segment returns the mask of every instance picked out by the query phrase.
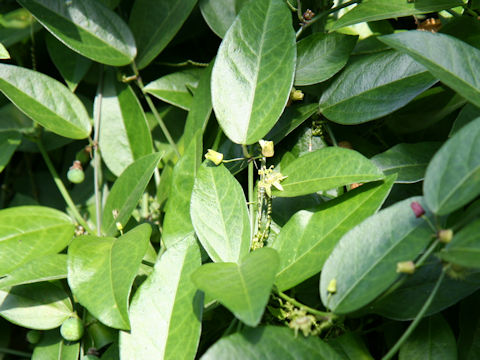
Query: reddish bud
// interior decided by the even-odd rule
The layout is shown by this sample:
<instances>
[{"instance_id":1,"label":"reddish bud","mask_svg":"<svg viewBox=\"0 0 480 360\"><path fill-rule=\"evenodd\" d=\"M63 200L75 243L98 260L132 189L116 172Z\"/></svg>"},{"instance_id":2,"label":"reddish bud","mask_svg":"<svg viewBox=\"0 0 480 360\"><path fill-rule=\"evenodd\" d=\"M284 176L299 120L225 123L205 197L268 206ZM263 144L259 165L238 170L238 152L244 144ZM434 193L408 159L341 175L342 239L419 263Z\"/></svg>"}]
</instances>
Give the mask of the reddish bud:
<instances>
[{"instance_id":1,"label":"reddish bud","mask_svg":"<svg viewBox=\"0 0 480 360\"><path fill-rule=\"evenodd\" d=\"M411 207L416 217L417 219L425 214L425 210L423 208L420 204L420 203L414 201L414 202L411 203Z\"/></svg>"}]
</instances>

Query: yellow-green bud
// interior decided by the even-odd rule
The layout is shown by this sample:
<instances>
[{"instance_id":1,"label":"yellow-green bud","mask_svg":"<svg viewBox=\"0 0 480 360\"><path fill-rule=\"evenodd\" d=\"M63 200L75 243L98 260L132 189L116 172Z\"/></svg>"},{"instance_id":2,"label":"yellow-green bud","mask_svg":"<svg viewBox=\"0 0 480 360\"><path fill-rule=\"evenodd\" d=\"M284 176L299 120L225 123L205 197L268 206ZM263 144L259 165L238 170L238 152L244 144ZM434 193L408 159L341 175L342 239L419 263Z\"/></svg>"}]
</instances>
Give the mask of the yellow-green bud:
<instances>
[{"instance_id":1,"label":"yellow-green bud","mask_svg":"<svg viewBox=\"0 0 480 360\"><path fill-rule=\"evenodd\" d=\"M216 165L218 165L222 163L223 159L223 154L218 152L211 149L208 149L207 153L205 154L205 158L211 161Z\"/></svg>"},{"instance_id":2,"label":"yellow-green bud","mask_svg":"<svg viewBox=\"0 0 480 360\"><path fill-rule=\"evenodd\" d=\"M259 143L261 147L263 157L273 157L274 155L274 145L273 141L259 140Z\"/></svg>"},{"instance_id":3,"label":"yellow-green bud","mask_svg":"<svg viewBox=\"0 0 480 360\"><path fill-rule=\"evenodd\" d=\"M439 231L437 235L440 242L445 243L450 243L453 237L453 231L450 229L443 229Z\"/></svg>"},{"instance_id":4,"label":"yellow-green bud","mask_svg":"<svg viewBox=\"0 0 480 360\"><path fill-rule=\"evenodd\" d=\"M414 273L416 268L414 262L412 261L404 261L402 262L398 262L396 272L399 273L412 274Z\"/></svg>"},{"instance_id":5,"label":"yellow-green bud","mask_svg":"<svg viewBox=\"0 0 480 360\"><path fill-rule=\"evenodd\" d=\"M290 94L290 99L293 101L299 101L303 100L304 96L304 94L301 90L297 90L294 88L292 88L292 90Z\"/></svg>"},{"instance_id":6,"label":"yellow-green bud","mask_svg":"<svg viewBox=\"0 0 480 360\"><path fill-rule=\"evenodd\" d=\"M327 291L332 294L336 293L337 289L337 283L336 279L331 279L327 287Z\"/></svg>"},{"instance_id":7,"label":"yellow-green bud","mask_svg":"<svg viewBox=\"0 0 480 360\"><path fill-rule=\"evenodd\" d=\"M116 228L120 231L124 230L123 229L123 226L120 222L116 222Z\"/></svg>"}]
</instances>

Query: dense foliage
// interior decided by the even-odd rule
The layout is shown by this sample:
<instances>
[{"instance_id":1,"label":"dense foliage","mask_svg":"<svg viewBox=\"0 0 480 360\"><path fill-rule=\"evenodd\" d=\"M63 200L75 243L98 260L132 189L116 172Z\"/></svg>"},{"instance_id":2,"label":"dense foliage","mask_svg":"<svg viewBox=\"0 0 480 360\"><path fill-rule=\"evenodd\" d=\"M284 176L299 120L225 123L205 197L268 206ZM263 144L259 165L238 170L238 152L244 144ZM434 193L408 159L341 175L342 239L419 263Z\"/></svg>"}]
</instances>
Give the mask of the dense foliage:
<instances>
[{"instance_id":1,"label":"dense foliage","mask_svg":"<svg viewBox=\"0 0 480 360\"><path fill-rule=\"evenodd\" d=\"M467 0L183 0L5 0L0 3L0 209L0 358L65 359L351 359L480 359L480 0Z\"/></svg>"}]
</instances>

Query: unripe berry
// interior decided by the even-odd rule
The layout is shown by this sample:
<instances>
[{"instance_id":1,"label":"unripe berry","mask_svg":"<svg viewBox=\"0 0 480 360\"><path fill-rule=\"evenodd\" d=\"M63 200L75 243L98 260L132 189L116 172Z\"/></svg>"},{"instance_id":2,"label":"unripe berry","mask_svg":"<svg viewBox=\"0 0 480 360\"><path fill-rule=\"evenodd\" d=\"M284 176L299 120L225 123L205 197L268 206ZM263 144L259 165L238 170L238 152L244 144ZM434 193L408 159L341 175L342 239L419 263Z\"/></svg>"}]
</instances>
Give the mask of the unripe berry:
<instances>
[{"instance_id":1,"label":"unripe berry","mask_svg":"<svg viewBox=\"0 0 480 360\"><path fill-rule=\"evenodd\" d=\"M80 339L83 335L84 331L83 323L80 319L75 317L73 317L66 319L62 324L60 330L62 336L65 340L72 341L76 341Z\"/></svg>"},{"instance_id":2,"label":"unripe berry","mask_svg":"<svg viewBox=\"0 0 480 360\"><path fill-rule=\"evenodd\" d=\"M80 183L84 181L85 177L81 163L77 160L78 161L74 161L73 165L70 168L67 174L67 177L69 181L76 184Z\"/></svg>"},{"instance_id":3,"label":"unripe berry","mask_svg":"<svg viewBox=\"0 0 480 360\"><path fill-rule=\"evenodd\" d=\"M36 344L40 341L42 336L42 332L38 330L29 330L26 335L26 337L27 341L31 344Z\"/></svg>"}]
</instances>

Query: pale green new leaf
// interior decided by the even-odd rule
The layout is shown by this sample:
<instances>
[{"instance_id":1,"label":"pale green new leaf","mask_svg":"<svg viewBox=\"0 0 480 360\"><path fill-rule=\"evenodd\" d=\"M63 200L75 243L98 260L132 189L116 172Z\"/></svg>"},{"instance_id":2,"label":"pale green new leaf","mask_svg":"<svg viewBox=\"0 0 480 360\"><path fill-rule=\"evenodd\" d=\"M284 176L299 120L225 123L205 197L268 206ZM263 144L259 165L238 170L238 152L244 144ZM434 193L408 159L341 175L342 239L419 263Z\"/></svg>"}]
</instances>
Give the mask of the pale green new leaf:
<instances>
[{"instance_id":1,"label":"pale green new leaf","mask_svg":"<svg viewBox=\"0 0 480 360\"><path fill-rule=\"evenodd\" d=\"M454 264L470 268L480 268L480 239L479 235L480 225L480 220L476 220L455 234L451 242L437 254L444 261L455 263Z\"/></svg>"},{"instance_id":2,"label":"pale green new leaf","mask_svg":"<svg viewBox=\"0 0 480 360\"><path fill-rule=\"evenodd\" d=\"M207 296L217 300L230 310L236 317L247 325L252 327L257 326L260 321L266 306L274 281L279 262L278 254L272 248L261 248L252 252L245 256L239 264L229 262L213 263L209 263L202 266L193 273L192 277L193 281L200 290L204 291Z\"/></svg>"},{"instance_id":3,"label":"pale green new leaf","mask_svg":"<svg viewBox=\"0 0 480 360\"><path fill-rule=\"evenodd\" d=\"M42 334L42 338L39 343L35 345L31 360L51 360L55 359L60 360L77 360L79 355L80 346L80 342L71 342L67 341L62 338L58 329L46 332Z\"/></svg>"},{"instance_id":4,"label":"pale green new leaf","mask_svg":"<svg viewBox=\"0 0 480 360\"><path fill-rule=\"evenodd\" d=\"M378 39L401 52L407 54L424 66L438 79L475 105L480 107L480 73L478 70L480 67L480 50L458 39L446 34L434 33L423 31L410 31L406 32L383 36Z\"/></svg>"},{"instance_id":5,"label":"pale green new leaf","mask_svg":"<svg viewBox=\"0 0 480 360\"><path fill-rule=\"evenodd\" d=\"M91 129L89 117L82 102L66 87L56 80L39 72L12 65L0 64L0 89L5 95L11 101L23 112L33 120L56 134L66 137L76 139L82 139L89 136Z\"/></svg>"},{"instance_id":6,"label":"pale green new leaf","mask_svg":"<svg viewBox=\"0 0 480 360\"><path fill-rule=\"evenodd\" d=\"M435 155L427 168L423 189L424 189L425 199L430 209L435 213L439 215L445 215L463 206L480 194L480 118L477 118L459 130L453 137L446 141Z\"/></svg>"},{"instance_id":7,"label":"pale green new leaf","mask_svg":"<svg viewBox=\"0 0 480 360\"><path fill-rule=\"evenodd\" d=\"M340 238L348 231L378 210L391 190L395 176L391 176L382 184L374 183L366 184L340 197L319 206L313 211L302 210L296 213L282 228L279 234L273 243L272 247L277 250L280 257L280 267L276 277L275 283L280 292L289 289L321 271L323 265Z\"/></svg>"},{"instance_id":8,"label":"pale green new leaf","mask_svg":"<svg viewBox=\"0 0 480 360\"><path fill-rule=\"evenodd\" d=\"M101 113L99 143L102 158L109 169L118 177L125 169L128 166L138 159L153 152L152 140L145 114L137 97L131 87L117 80L115 72L111 71L107 71L104 77L101 106L100 115ZM94 106L99 107L97 99Z\"/></svg>"},{"instance_id":9,"label":"pale green new leaf","mask_svg":"<svg viewBox=\"0 0 480 360\"><path fill-rule=\"evenodd\" d=\"M367 219L343 236L327 260L322 271L320 283L320 293L323 304L338 314L346 314L362 308L388 288L399 276L396 271L397 262L414 260L430 242L432 237L432 231L424 219L416 218L410 206L413 201L424 203L420 197L414 197L399 202L392 206L381 211ZM332 280L336 280L336 293L328 293L327 288Z\"/></svg>"},{"instance_id":10,"label":"pale green new leaf","mask_svg":"<svg viewBox=\"0 0 480 360\"><path fill-rule=\"evenodd\" d=\"M237 262L247 254L250 246L251 228L245 197L242 187L229 171L221 164L217 166L207 160L199 169L196 177L191 198L190 213L194 229L202 245L214 262Z\"/></svg>"},{"instance_id":11,"label":"pale green new leaf","mask_svg":"<svg viewBox=\"0 0 480 360\"><path fill-rule=\"evenodd\" d=\"M251 144L256 142L267 134L279 118L288 100L294 77L296 52L294 32L291 21L291 13L283 0L266 0L262 1L252 1L246 4L227 33L219 48L212 74L212 102L216 117L225 134L234 142L240 144Z\"/></svg>"},{"instance_id":12,"label":"pale green new leaf","mask_svg":"<svg viewBox=\"0 0 480 360\"><path fill-rule=\"evenodd\" d=\"M132 62L136 54L135 41L132 34L122 18L99 1L95 0L19 0L18 2L25 8L51 33L70 48L84 56L98 62L109 65L118 66L126 65Z\"/></svg>"},{"instance_id":13,"label":"pale green new leaf","mask_svg":"<svg viewBox=\"0 0 480 360\"><path fill-rule=\"evenodd\" d=\"M117 222L124 226L126 225L133 211L137 205L142 195L152 176L154 171L164 153L154 153L145 156L137 160L126 168L125 170L115 182L108 196L106 203L104 207L102 229L107 236L111 236L117 234Z\"/></svg>"},{"instance_id":14,"label":"pale green new leaf","mask_svg":"<svg viewBox=\"0 0 480 360\"><path fill-rule=\"evenodd\" d=\"M199 7L206 22L215 34L222 38L223 38L242 8L249 0L199 0Z\"/></svg>"},{"instance_id":15,"label":"pale green new leaf","mask_svg":"<svg viewBox=\"0 0 480 360\"><path fill-rule=\"evenodd\" d=\"M352 57L343 72L333 79L329 86L323 93L320 99L320 112L330 120L342 124L353 125L373 120L388 114L404 106L414 98L438 81L421 65L408 56L394 51L385 51L378 53Z\"/></svg>"},{"instance_id":16,"label":"pale green new leaf","mask_svg":"<svg viewBox=\"0 0 480 360\"><path fill-rule=\"evenodd\" d=\"M2 172L5 167L9 162L12 156L17 148L21 142L22 136L19 132L15 131L7 131L3 132L0 132L0 172Z\"/></svg>"},{"instance_id":17,"label":"pale green new leaf","mask_svg":"<svg viewBox=\"0 0 480 360\"><path fill-rule=\"evenodd\" d=\"M77 237L68 248L68 283L78 302L103 323L113 328L126 329L130 328L128 316L128 300L132 284L140 266L142 259L146 252L152 230L149 224L142 224L117 239L108 237L98 237L89 235Z\"/></svg>"},{"instance_id":18,"label":"pale green new leaf","mask_svg":"<svg viewBox=\"0 0 480 360\"><path fill-rule=\"evenodd\" d=\"M36 206L22 206L4 209L0 211L0 276L8 274L17 267L37 257L50 254L56 254L67 246L72 239L74 231L74 226L71 220L66 214L51 208Z\"/></svg>"},{"instance_id":19,"label":"pale green new leaf","mask_svg":"<svg viewBox=\"0 0 480 360\"><path fill-rule=\"evenodd\" d=\"M120 355L123 360L152 359L194 359L200 337L203 306L203 297L191 280L191 274L201 266L201 256L199 246L193 234L188 237L171 247L162 255L157 263L153 272L137 291L132 301L129 314L131 323L131 333L120 332Z\"/></svg>"},{"instance_id":20,"label":"pale green new leaf","mask_svg":"<svg viewBox=\"0 0 480 360\"><path fill-rule=\"evenodd\" d=\"M358 152L348 149L337 147L326 147L306 154L289 163L286 167L281 170L282 175L288 177L279 183L283 188L283 190L273 189L273 195L280 197L291 197L304 195L320 191L325 191L338 187L354 183L362 183L384 179L384 175L373 163Z\"/></svg>"}]
</instances>

